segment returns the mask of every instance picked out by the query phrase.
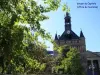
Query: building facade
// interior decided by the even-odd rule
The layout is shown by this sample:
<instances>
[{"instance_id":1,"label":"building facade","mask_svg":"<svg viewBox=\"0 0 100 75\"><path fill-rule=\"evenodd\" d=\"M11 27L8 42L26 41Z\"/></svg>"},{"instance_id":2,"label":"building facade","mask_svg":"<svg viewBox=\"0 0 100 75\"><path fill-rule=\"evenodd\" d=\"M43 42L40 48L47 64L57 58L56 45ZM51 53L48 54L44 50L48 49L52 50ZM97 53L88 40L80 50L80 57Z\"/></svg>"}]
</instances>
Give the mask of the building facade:
<instances>
[{"instance_id":1,"label":"building facade","mask_svg":"<svg viewBox=\"0 0 100 75\"><path fill-rule=\"evenodd\" d=\"M58 45L62 46L63 45L68 45L74 48L77 48L81 54L82 53L86 51L86 49L85 38L82 31L80 32L80 36L79 36L72 30L71 25L71 18L69 13L67 11L65 18L64 17L65 21L65 29L61 36L59 34L58 36L56 32L55 39L55 41Z\"/></svg>"},{"instance_id":2,"label":"building facade","mask_svg":"<svg viewBox=\"0 0 100 75\"><path fill-rule=\"evenodd\" d=\"M86 51L86 56L87 54L86 58L87 56L87 75L100 75L100 52L96 52Z\"/></svg>"},{"instance_id":3,"label":"building facade","mask_svg":"<svg viewBox=\"0 0 100 75\"><path fill-rule=\"evenodd\" d=\"M65 21L65 26L64 24L65 28L65 29L63 33L61 34L63 35L57 35L57 34L56 32L55 38L55 42L60 46L67 45L77 49L80 53L81 58L81 62L84 68L86 73L88 74L86 75L99 75L99 71L100 70L94 71L94 69L92 69L95 62L96 66L98 66L96 69L99 69L99 67L98 59L93 61L92 64L90 60L88 60L91 58L88 57L89 55L89 51L86 51L86 46L85 37L81 29L80 34L80 36L79 36L73 31L71 27L72 27L71 22L71 17L69 13L67 12L66 11L66 15L64 19ZM92 58L95 58L91 55L92 51L90 54L92 60ZM97 72L98 72L98 73L94 73ZM98 58L100 58L99 56ZM91 66L91 70L90 68Z\"/></svg>"}]
</instances>

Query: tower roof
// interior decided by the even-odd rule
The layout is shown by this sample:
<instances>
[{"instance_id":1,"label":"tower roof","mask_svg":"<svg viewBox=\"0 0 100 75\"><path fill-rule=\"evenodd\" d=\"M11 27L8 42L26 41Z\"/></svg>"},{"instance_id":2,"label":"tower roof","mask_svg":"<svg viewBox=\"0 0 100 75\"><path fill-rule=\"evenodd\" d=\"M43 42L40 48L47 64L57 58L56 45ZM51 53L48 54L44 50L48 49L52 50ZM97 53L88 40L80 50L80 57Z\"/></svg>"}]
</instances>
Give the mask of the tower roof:
<instances>
[{"instance_id":1,"label":"tower roof","mask_svg":"<svg viewBox=\"0 0 100 75\"><path fill-rule=\"evenodd\" d=\"M71 18L70 13L66 12L65 20L66 18L69 19Z\"/></svg>"},{"instance_id":2,"label":"tower roof","mask_svg":"<svg viewBox=\"0 0 100 75\"><path fill-rule=\"evenodd\" d=\"M71 30L69 35L65 30L59 39L60 40L68 40L75 39L79 39L79 36L76 34Z\"/></svg>"},{"instance_id":3,"label":"tower roof","mask_svg":"<svg viewBox=\"0 0 100 75\"><path fill-rule=\"evenodd\" d=\"M68 12L66 12L66 16L70 16L70 13Z\"/></svg>"},{"instance_id":4,"label":"tower roof","mask_svg":"<svg viewBox=\"0 0 100 75\"><path fill-rule=\"evenodd\" d=\"M84 37L84 35L81 29L80 36L80 37Z\"/></svg>"}]
</instances>

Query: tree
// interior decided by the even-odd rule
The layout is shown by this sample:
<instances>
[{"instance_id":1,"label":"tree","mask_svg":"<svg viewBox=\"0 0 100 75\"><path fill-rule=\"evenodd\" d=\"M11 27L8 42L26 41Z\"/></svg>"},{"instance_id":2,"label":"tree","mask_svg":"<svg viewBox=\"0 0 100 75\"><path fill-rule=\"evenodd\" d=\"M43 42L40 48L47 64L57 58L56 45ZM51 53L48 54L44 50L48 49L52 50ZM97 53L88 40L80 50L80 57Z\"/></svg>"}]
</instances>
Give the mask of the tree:
<instances>
[{"instance_id":1,"label":"tree","mask_svg":"<svg viewBox=\"0 0 100 75\"><path fill-rule=\"evenodd\" d=\"M62 46L62 50L60 54L63 56L58 59L60 59L59 62L60 64L56 66L57 69L60 70L58 69L63 69L64 71L64 73L78 75L84 75L85 72L84 71L81 63L80 54L78 50L74 48L72 48L68 46Z\"/></svg>"},{"instance_id":2,"label":"tree","mask_svg":"<svg viewBox=\"0 0 100 75\"><path fill-rule=\"evenodd\" d=\"M41 27L40 21L43 21L49 18L43 14L52 11L57 10L60 5L61 0L43 0L43 6L42 4L38 5L35 0L0 0L0 57L2 57L3 61L1 62L2 68L2 73L7 72L5 73L20 72L29 72L30 69L39 69L39 71L44 69L45 67L45 63L41 61L42 59L36 56L38 55L34 52L36 52L35 50L39 50L40 53L42 49L44 54L45 51L45 47L44 49L43 45L39 45L38 40L38 36L41 36L44 40L44 38L50 40L52 42L53 42L49 33L48 33L43 29ZM31 48L31 51L34 50L33 53L34 55L29 51ZM32 33L34 33L34 37L33 35ZM42 53L41 54L42 56Z\"/></svg>"}]
</instances>

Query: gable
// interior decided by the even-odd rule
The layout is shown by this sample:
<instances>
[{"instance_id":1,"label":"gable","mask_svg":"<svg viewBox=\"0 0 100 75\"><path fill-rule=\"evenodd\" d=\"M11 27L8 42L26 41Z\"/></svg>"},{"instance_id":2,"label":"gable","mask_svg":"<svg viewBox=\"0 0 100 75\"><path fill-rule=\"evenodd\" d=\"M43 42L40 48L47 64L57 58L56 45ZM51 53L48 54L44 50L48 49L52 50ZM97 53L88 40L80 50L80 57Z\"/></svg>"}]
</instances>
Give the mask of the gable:
<instances>
[{"instance_id":1,"label":"gable","mask_svg":"<svg viewBox=\"0 0 100 75\"><path fill-rule=\"evenodd\" d=\"M99 56L93 52L89 51L87 51L86 54L87 58L91 58L100 57L100 56Z\"/></svg>"}]
</instances>

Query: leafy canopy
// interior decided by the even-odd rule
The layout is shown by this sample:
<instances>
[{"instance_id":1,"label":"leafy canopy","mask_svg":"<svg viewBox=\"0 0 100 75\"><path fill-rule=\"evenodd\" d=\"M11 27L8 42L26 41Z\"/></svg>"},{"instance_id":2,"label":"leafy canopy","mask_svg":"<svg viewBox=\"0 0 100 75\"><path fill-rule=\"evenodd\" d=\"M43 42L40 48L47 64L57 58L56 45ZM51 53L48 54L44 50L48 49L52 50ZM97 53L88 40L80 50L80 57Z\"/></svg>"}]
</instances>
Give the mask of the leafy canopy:
<instances>
[{"instance_id":1,"label":"leafy canopy","mask_svg":"<svg viewBox=\"0 0 100 75\"><path fill-rule=\"evenodd\" d=\"M38 41L38 36L42 36L40 37L47 39L53 43L54 43L52 39L51 40L51 35L44 30L46 29L41 28L41 26L40 22L45 20L49 18L43 14L52 11L57 10L60 5L61 0L42 0L43 2L43 4L36 4L38 3L34 0L0 0L0 56L3 56L4 61L3 59L2 63L3 61L2 68L3 68L2 73L5 72L9 72L9 69L11 73L12 72L30 72L31 70L35 70L34 71L38 69L39 71L43 71L45 67L45 63L42 61L46 61L42 58L45 58L46 57L44 53L46 52L46 46ZM38 53L40 53L41 54L39 58ZM9 68L10 66L10 69Z\"/></svg>"}]
</instances>

